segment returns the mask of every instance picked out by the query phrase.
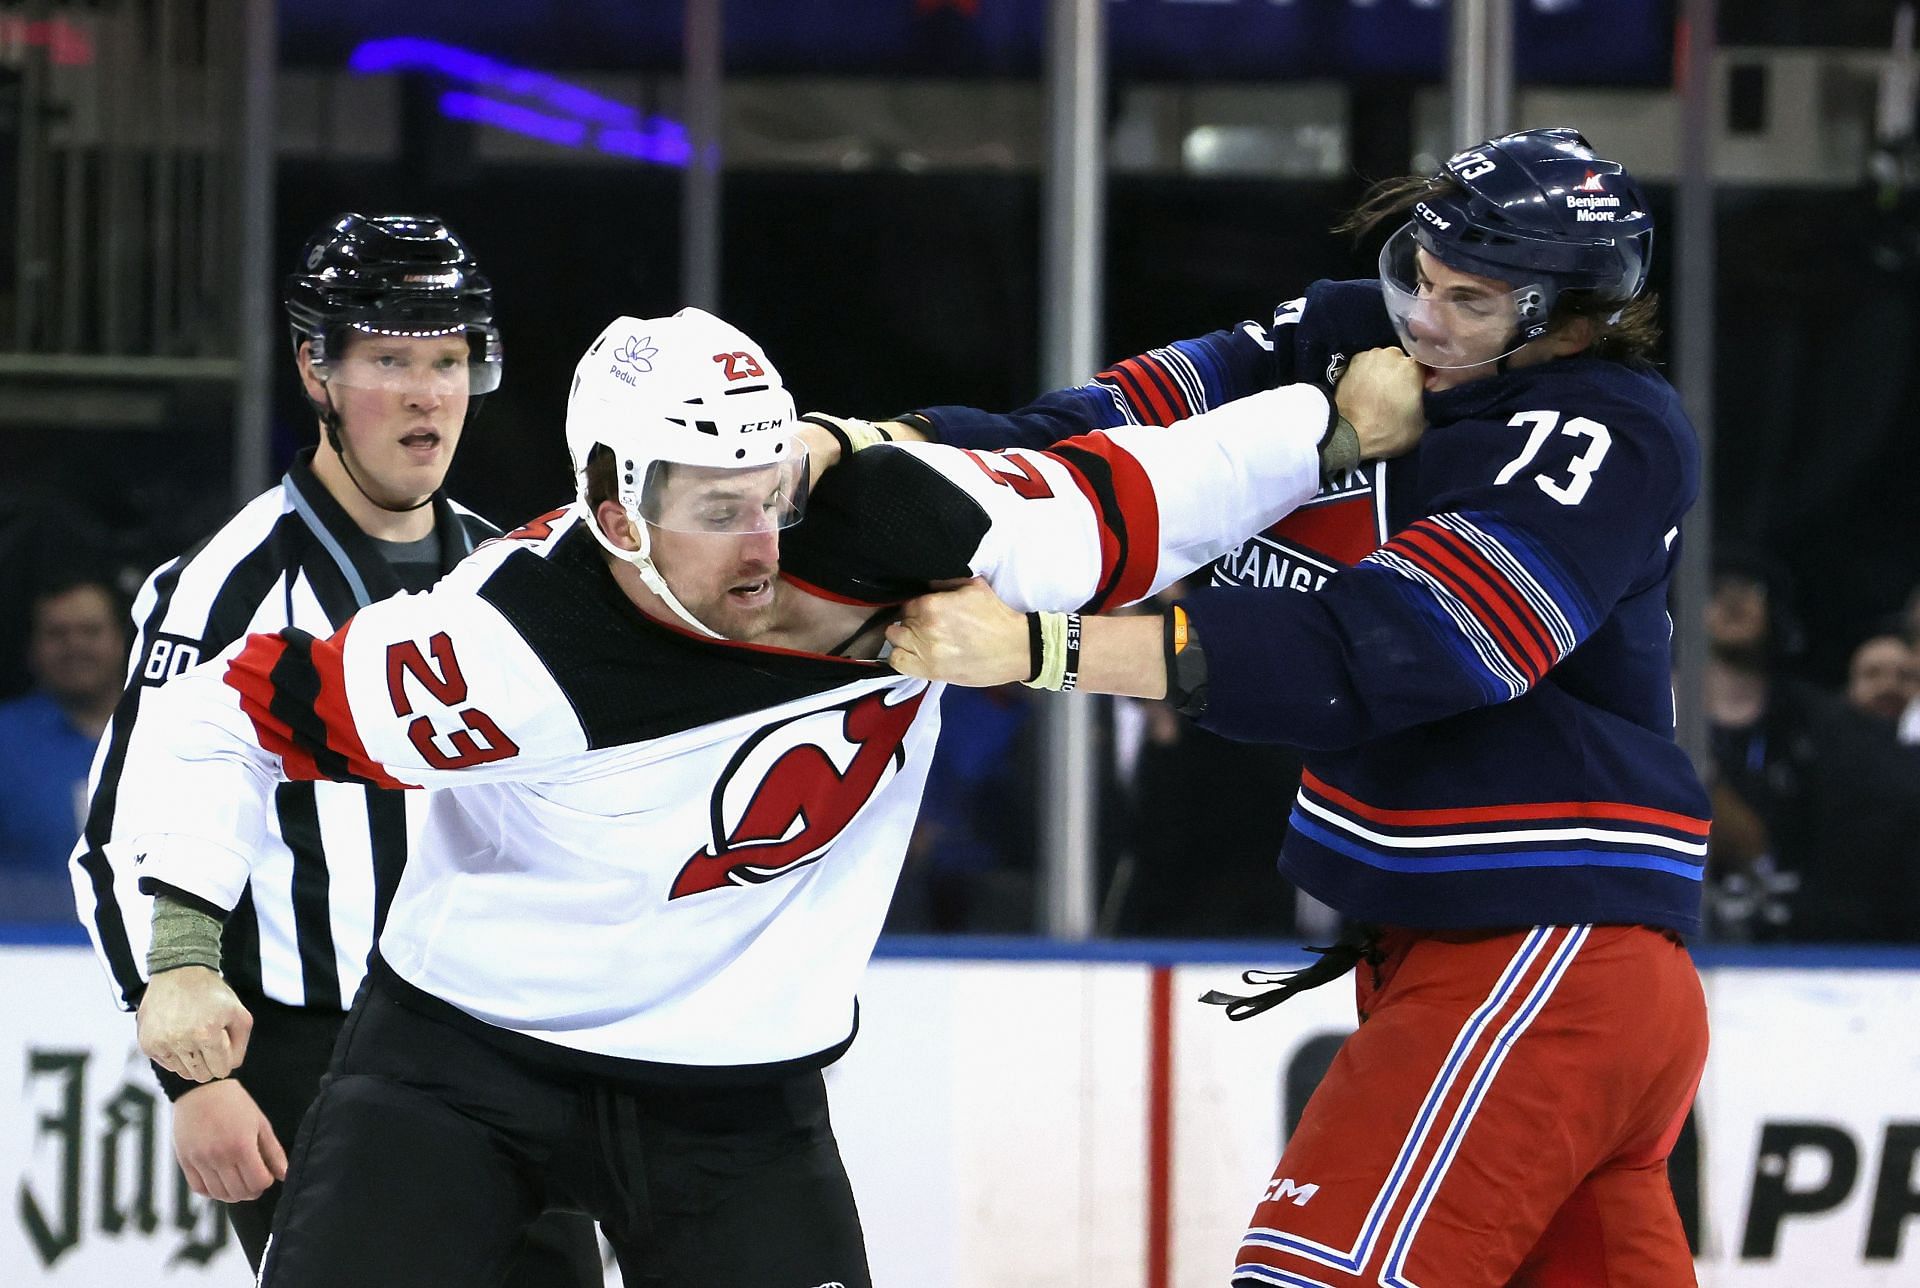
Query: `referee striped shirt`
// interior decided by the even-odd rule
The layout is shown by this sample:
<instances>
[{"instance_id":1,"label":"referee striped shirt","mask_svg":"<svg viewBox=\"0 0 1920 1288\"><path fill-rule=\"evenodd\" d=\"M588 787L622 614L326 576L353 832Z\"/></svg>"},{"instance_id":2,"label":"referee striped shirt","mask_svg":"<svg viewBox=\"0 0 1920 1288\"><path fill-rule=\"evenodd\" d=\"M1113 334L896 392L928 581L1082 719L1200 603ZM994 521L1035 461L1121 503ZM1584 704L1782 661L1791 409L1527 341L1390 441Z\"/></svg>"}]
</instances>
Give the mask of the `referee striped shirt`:
<instances>
[{"instance_id":1,"label":"referee striped shirt","mask_svg":"<svg viewBox=\"0 0 1920 1288\"><path fill-rule=\"evenodd\" d=\"M406 589L376 542L364 533L313 474L311 449L301 454L278 486L260 495L193 551L160 567L137 598L127 684L92 765L88 821L70 861L78 911L111 978L116 1002L124 1009L136 1008L144 988L152 900L139 891L132 844L144 822L118 807L120 773L134 740L160 735L141 722L142 696L248 634L293 626L325 638L362 607ZM340 1012L351 1003L425 809L424 794L328 783L279 784L265 846L248 889L226 921L222 972L238 992L298 1007ZM497 529L438 495L433 503L443 573Z\"/></svg>"}]
</instances>

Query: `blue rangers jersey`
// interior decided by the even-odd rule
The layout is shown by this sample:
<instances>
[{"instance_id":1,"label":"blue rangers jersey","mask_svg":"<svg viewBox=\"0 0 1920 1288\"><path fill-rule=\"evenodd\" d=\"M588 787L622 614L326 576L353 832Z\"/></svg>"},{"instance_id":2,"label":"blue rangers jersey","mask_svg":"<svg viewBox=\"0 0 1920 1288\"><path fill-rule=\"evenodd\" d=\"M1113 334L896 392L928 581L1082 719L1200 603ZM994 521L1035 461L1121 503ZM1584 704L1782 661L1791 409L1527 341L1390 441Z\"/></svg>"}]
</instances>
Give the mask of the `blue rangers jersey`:
<instances>
[{"instance_id":1,"label":"blue rangers jersey","mask_svg":"<svg viewBox=\"0 0 1920 1288\"><path fill-rule=\"evenodd\" d=\"M1678 556L1678 524L1698 491L1698 446L1673 389L1650 369L1578 356L1508 372L1426 397L1429 431L1415 453L1332 480L1312 502L1212 565L1211 584L1183 601L1208 655L1211 705L1201 723L1232 738L1293 743L1309 753L1280 867L1291 881L1352 919L1436 929L1601 922L1696 930L1709 815L1705 793L1674 737L1667 591ZM1396 343L1375 282L1318 282L1265 326L1253 322L1143 354L1008 416L941 406L924 411L944 441L967 446L1033 442L1093 426L1171 421L1289 380L1335 381L1349 354Z\"/></svg>"}]
</instances>

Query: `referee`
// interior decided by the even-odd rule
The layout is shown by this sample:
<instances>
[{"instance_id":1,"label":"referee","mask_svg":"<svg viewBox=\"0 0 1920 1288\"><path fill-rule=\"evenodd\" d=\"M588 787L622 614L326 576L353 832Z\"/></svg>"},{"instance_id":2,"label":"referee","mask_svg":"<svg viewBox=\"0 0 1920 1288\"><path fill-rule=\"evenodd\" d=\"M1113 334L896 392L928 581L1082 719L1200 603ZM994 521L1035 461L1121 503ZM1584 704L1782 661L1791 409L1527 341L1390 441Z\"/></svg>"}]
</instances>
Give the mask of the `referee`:
<instances>
[{"instance_id":1,"label":"referee","mask_svg":"<svg viewBox=\"0 0 1920 1288\"><path fill-rule=\"evenodd\" d=\"M150 734L140 720L143 695L250 633L293 626L325 638L370 602L429 587L495 529L439 491L464 430L500 378L502 358L488 281L459 237L431 216L346 214L307 244L284 295L300 378L322 429L318 445L299 454L281 483L256 498L195 550L162 566L141 589L127 685L93 764L90 815L70 863L78 907L123 1010L136 1009L150 973L170 968L165 943L152 944L151 899L139 891L138 855L129 849L142 821L117 808L120 773L131 745ZM193 1191L223 1202L250 1264L259 1269L295 1132L313 1100L425 809L425 794L335 784L289 783L277 788L264 854L223 932L222 970L255 1019L244 1063L230 1078L197 1084L154 1066L174 1109L175 1151ZM592 1226L584 1217L551 1215L535 1226L508 1282L521 1288L582 1288L603 1282Z\"/></svg>"}]
</instances>

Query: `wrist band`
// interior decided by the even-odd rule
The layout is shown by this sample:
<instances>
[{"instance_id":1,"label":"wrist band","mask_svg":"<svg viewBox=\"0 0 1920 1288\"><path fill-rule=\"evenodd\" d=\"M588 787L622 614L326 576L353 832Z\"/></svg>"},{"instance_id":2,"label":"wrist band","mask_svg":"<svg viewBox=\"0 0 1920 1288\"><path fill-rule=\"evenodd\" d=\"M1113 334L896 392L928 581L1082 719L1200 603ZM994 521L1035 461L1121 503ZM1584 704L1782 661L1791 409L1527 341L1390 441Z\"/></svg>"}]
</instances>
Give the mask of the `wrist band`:
<instances>
[{"instance_id":1,"label":"wrist band","mask_svg":"<svg viewBox=\"0 0 1920 1288\"><path fill-rule=\"evenodd\" d=\"M1361 462L1361 449L1357 432L1350 422L1336 411L1334 417L1319 446L1319 456L1323 481L1358 467Z\"/></svg>"},{"instance_id":2,"label":"wrist band","mask_svg":"<svg viewBox=\"0 0 1920 1288\"><path fill-rule=\"evenodd\" d=\"M827 431L837 443L842 460L850 458L854 451L852 443L846 431L831 417L815 413L809 413L799 418L804 422L813 424Z\"/></svg>"},{"instance_id":3,"label":"wrist band","mask_svg":"<svg viewBox=\"0 0 1920 1288\"><path fill-rule=\"evenodd\" d=\"M155 897L152 913L152 937L147 959L149 977L169 970L196 965L219 971L221 967L221 942L223 927L218 918L169 895L163 894Z\"/></svg>"},{"instance_id":4,"label":"wrist band","mask_svg":"<svg viewBox=\"0 0 1920 1288\"><path fill-rule=\"evenodd\" d=\"M874 423L856 418L835 417L822 413L806 413L799 420L824 428L835 440L843 460L864 449L881 443L894 441L891 432Z\"/></svg>"},{"instance_id":5,"label":"wrist band","mask_svg":"<svg viewBox=\"0 0 1920 1288\"><path fill-rule=\"evenodd\" d=\"M1033 676L1024 682L1028 687L1058 691L1071 691L1077 687L1082 633L1081 614L1075 613L1041 612L1028 614L1031 647L1036 649L1037 664ZM1036 633L1038 637L1037 647L1032 643Z\"/></svg>"},{"instance_id":6,"label":"wrist band","mask_svg":"<svg viewBox=\"0 0 1920 1288\"><path fill-rule=\"evenodd\" d=\"M1043 629L1040 612L1028 612L1026 616L1029 633L1030 664L1029 675L1022 683L1032 685L1038 680L1044 669L1045 661L1045 649Z\"/></svg>"},{"instance_id":7,"label":"wrist band","mask_svg":"<svg viewBox=\"0 0 1920 1288\"><path fill-rule=\"evenodd\" d=\"M857 452L880 443L894 441L891 432L880 426L871 422L860 420L849 420L844 427L853 444L853 451Z\"/></svg>"},{"instance_id":8,"label":"wrist band","mask_svg":"<svg viewBox=\"0 0 1920 1288\"><path fill-rule=\"evenodd\" d=\"M1064 660L1061 681L1058 687L1061 692L1073 691L1077 686L1082 638L1082 621L1080 613L1064 613Z\"/></svg>"}]
</instances>

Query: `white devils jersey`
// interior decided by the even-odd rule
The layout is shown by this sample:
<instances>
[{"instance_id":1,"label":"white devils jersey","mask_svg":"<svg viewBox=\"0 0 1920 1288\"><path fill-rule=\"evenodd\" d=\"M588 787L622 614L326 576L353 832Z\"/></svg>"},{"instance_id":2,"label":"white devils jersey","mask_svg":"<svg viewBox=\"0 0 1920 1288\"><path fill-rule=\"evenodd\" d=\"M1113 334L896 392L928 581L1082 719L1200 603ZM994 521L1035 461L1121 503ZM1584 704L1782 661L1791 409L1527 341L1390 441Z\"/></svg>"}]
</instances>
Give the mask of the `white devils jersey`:
<instances>
[{"instance_id":1,"label":"white devils jersey","mask_svg":"<svg viewBox=\"0 0 1920 1288\"><path fill-rule=\"evenodd\" d=\"M328 640L293 630L253 636L153 695L167 731L122 778L156 828L139 839L141 875L229 908L243 891L275 780L316 778L438 789L379 941L379 955L400 979L490 1025L591 1055L682 1066L741 1066L804 1059L843 1045L852 1031L856 983L878 936L909 839L937 733L939 689L872 662L711 640L644 616L616 585L578 507L566 508L480 548L433 590L372 604ZM1061 609L1147 597L1313 496L1328 402L1316 389L1296 387L1259 394L1169 428L1125 428L1076 439L1052 452L974 453L926 444L869 450L909 454L916 512L976 515L962 562L1018 607Z\"/></svg>"}]
</instances>

